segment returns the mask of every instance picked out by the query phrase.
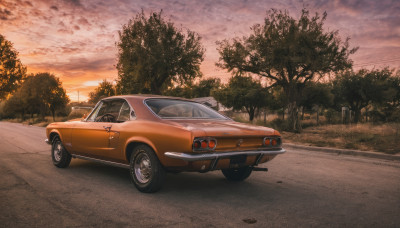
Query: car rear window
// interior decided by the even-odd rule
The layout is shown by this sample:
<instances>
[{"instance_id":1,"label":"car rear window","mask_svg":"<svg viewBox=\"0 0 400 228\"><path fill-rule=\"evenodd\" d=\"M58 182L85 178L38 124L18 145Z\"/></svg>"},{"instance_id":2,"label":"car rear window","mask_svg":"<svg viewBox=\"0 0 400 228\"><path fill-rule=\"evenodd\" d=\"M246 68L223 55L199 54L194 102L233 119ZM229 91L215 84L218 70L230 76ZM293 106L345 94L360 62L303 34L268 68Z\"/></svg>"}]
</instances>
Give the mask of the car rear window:
<instances>
[{"instance_id":1,"label":"car rear window","mask_svg":"<svg viewBox=\"0 0 400 228\"><path fill-rule=\"evenodd\" d=\"M161 118L180 119L227 119L226 117L220 114L214 110L201 104L194 102L181 100L169 99L155 99L146 99L145 103L151 111Z\"/></svg>"}]
</instances>

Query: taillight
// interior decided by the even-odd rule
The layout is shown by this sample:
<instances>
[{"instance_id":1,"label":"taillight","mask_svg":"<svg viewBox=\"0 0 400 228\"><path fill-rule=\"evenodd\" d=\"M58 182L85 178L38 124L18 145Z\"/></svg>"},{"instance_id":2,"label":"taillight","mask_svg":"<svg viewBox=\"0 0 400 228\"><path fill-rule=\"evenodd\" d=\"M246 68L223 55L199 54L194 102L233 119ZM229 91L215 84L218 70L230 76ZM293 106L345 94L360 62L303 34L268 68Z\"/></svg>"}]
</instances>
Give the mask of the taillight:
<instances>
[{"instance_id":1,"label":"taillight","mask_svg":"<svg viewBox=\"0 0 400 228\"><path fill-rule=\"evenodd\" d=\"M195 140L193 144L193 146L195 149L199 149L201 146L201 142L199 140Z\"/></svg>"},{"instance_id":2,"label":"taillight","mask_svg":"<svg viewBox=\"0 0 400 228\"><path fill-rule=\"evenodd\" d=\"M214 139L210 139L208 145L210 149L214 149L216 146L216 140Z\"/></svg>"},{"instance_id":3,"label":"taillight","mask_svg":"<svg viewBox=\"0 0 400 228\"><path fill-rule=\"evenodd\" d=\"M202 149L206 149L208 146L208 144L206 140L203 140L201 143L201 147Z\"/></svg>"},{"instance_id":4,"label":"taillight","mask_svg":"<svg viewBox=\"0 0 400 228\"><path fill-rule=\"evenodd\" d=\"M270 147L276 147L281 146L281 142L282 142L280 137L266 137L264 138L263 139L263 146Z\"/></svg>"},{"instance_id":5,"label":"taillight","mask_svg":"<svg viewBox=\"0 0 400 228\"><path fill-rule=\"evenodd\" d=\"M194 140L193 145L193 150L202 151L213 150L215 149L217 144L217 140L212 138L198 138Z\"/></svg>"}]
</instances>

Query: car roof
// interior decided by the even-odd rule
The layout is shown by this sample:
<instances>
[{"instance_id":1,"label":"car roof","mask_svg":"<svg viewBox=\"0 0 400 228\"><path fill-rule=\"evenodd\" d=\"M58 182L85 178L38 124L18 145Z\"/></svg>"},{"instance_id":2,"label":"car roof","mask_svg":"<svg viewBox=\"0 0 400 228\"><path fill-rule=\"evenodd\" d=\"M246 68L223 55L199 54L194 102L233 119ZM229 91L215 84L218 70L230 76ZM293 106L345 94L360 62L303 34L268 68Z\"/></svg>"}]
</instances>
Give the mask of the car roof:
<instances>
[{"instance_id":1,"label":"car roof","mask_svg":"<svg viewBox=\"0 0 400 228\"><path fill-rule=\"evenodd\" d=\"M160 95L146 94L136 94L132 95L123 95L113 96L101 99L104 100L119 98L130 100L131 99L140 100L144 100L149 98L153 98L170 99L175 99L179 100L194 101L189 99L178 97L164 96Z\"/></svg>"}]
</instances>

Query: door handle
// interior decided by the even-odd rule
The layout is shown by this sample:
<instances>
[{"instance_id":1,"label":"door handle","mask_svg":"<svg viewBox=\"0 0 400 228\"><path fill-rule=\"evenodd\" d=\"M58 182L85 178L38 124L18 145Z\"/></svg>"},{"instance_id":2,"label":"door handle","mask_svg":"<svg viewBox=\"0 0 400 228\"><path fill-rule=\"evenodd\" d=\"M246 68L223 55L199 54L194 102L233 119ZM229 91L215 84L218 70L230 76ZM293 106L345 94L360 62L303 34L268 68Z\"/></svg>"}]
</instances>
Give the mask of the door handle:
<instances>
[{"instance_id":1,"label":"door handle","mask_svg":"<svg viewBox=\"0 0 400 228\"><path fill-rule=\"evenodd\" d=\"M111 126L107 127L109 126L103 126L104 129L108 132L110 132L111 128Z\"/></svg>"}]
</instances>

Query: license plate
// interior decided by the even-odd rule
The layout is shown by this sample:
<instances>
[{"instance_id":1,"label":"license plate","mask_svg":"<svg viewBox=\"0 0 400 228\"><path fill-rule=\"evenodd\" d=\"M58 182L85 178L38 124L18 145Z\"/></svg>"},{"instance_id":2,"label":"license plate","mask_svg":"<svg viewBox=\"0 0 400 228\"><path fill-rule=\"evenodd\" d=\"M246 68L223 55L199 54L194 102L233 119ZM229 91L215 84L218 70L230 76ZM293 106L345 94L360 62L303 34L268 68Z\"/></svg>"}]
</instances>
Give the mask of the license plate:
<instances>
[{"instance_id":1,"label":"license plate","mask_svg":"<svg viewBox=\"0 0 400 228\"><path fill-rule=\"evenodd\" d=\"M232 156L230 159L230 168L234 168L242 166L246 163L247 157L247 155L238 155L236 156Z\"/></svg>"}]
</instances>

